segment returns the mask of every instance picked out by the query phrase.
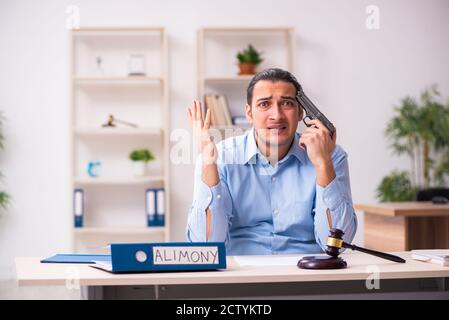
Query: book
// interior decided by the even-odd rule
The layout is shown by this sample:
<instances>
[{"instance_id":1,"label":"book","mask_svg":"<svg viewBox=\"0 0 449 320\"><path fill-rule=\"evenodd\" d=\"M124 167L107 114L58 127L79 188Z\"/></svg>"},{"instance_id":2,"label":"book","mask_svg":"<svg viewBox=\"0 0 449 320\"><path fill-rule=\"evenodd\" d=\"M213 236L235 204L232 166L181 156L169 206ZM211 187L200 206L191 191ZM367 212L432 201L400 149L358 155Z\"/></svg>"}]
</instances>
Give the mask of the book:
<instances>
[{"instance_id":1,"label":"book","mask_svg":"<svg viewBox=\"0 0 449 320\"><path fill-rule=\"evenodd\" d=\"M433 263L438 264L444 266L449 266L449 249L432 249L428 250L412 250L411 253L412 258L416 260Z\"/></svg>"},{"instance_id":2,"label":"book","mask_svg":"<svg viewBox=\"0 0 449 320\"><path fill-rule=\"evenodd\" d=\"M215 106L214 99L212 95L205 95L204 99L206 107L206 110L209 109L211 114L211 126L215 126L218 125L219 122L217 112L215 108Z\"/></svg>"},{"instance_id":3,"label":"book","mask_svg":"<svg viewBox=\"0 0 449 320\"><path fill-rule=\"evenodd\" d=\"M232 124L232 119L228 105L226 97L223 95L218 95L216 96L218 103L219 107L221 111L223 119L223 124L231 126Z\"/></svg>"},{"instance_id":4,"label":"book","mask_svg":"<svg viewBox=\"0 0 449 320\"><path fill-rule=\"evenodd\" d=\"M250 126L250 124L247 120L245 116L236 116L232 118L232 124L237 125L245 125Z\"/></svg>"},{"instance_id":5,"label":"book","mask_svg":"<svg viewBox=\"0 0 449 320\"><path fill-rule=\"evenodd\" d=\"M205 95L204 99L206 107L211 110L211 126L232 126L232 119L230 111L228 105L226 97L224 95L214 94Z\"/></svg>"}]
</instances>

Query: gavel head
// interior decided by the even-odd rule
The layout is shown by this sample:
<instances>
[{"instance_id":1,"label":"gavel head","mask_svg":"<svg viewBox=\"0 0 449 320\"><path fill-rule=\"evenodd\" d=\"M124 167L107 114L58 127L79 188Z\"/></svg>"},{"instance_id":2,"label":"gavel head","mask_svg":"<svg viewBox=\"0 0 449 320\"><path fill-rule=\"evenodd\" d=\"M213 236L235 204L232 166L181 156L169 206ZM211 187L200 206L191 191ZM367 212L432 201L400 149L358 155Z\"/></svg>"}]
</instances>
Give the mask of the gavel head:
<instances>
[{"instance_id":1,"label":"gavel head","mask_svg":"<svg viewBox=\"0 0 449 320\"><path fill-rule=\"evenodd\" d=\"M334 228L330 229L329 234L327 241L327 247L325 251L326 253L327 254L333 257L337 257L339 255L339 251L343 246L343 238L344 232L339 229Z\"/></svg>"}]
</instances>

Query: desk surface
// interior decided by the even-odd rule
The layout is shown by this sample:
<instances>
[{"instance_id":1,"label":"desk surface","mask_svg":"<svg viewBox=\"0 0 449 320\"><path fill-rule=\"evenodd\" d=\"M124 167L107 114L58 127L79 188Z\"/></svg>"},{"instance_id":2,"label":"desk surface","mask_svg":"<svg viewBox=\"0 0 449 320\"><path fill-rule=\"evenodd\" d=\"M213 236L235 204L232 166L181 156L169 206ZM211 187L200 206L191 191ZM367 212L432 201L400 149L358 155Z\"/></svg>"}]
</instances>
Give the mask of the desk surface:
<instances>
[{"instance_id":1,"label":"desk surface","mask_svg":"<svg viewBox=\"0 0 449 320\"><path fill-rule=\"evenodd\" d=\"M363 211L366 213L375 214L394 217L397 216L416 217L443 216L449 216L449 204L434 204L431 202L385 202L387 203L369 204L355 204L354 207L355 210Z\"/></svg>"},{"instance_id":2,"label":"desk surface","mask_svg":"<svg viewBox=\"0 0 449 320\"><path fill-rule=\"evenodd\" d=\"M330 281L353 280L364 280L375 271L372 266L377 266L381 279L420 278L449 277L449 268L429 263L412 260L409 252L396 253L408 261L402 264L392 262L372 256L356 252L349 252L341 255L348 262L348 268L339 270L309 270L299 269L296 265L288 266L239 266L233 257L227 257L228 269L219 271L182 272L130 274L113 274L84 265L74 264L40 264L41 258L16 258L16 272L19 285L65 285L67 281L78 279L81 286L155 285L186 284L252 283L281 282ZM288 256L269 256L269 260Z\"/></svg>"}]
</instances>

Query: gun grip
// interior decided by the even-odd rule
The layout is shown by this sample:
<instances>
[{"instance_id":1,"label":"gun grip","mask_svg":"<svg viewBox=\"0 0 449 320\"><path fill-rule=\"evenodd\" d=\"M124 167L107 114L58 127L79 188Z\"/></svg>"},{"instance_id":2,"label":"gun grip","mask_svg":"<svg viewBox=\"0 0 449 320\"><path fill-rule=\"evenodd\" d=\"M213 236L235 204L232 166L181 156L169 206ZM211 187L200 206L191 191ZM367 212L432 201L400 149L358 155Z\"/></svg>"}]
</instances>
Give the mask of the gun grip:
<instances>
[{"instance_id":1,"label":"gun grip","mask_svg":"<svg viewBox=\"0 0 449 320\"><path fill-rule=\"evenodd\" d=\"M312 126L311 125L311 124L306 122L306 118L307 119L313 120L312 119L311 117L307 115L307 117L306 115L303 119L303 123L308 127Z\"/></svg>"}]
</instances>

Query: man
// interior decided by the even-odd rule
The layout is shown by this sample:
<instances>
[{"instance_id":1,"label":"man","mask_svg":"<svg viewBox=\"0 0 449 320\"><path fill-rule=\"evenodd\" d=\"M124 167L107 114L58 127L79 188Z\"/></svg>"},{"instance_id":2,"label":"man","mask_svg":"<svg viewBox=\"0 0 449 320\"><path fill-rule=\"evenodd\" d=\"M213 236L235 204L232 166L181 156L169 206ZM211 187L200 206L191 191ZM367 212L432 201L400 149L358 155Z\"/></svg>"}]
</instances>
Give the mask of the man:
<instances>
[{"instance_id":1,"label":"man","mask_svg":"<svg viewBox=\"0 0 449 320\"><path fill-rule=\"evenodd\" d=\"M332 137L319 120L308 121L311 125L301 134L296 133L298 122L302 120L303 110L296 98L299 85L295 77L288 72L280 69L267 69L254 76L247 89L246 117L253 127L242 136L226 139L215 145L209 131L211 114L207 110L204 122L200 104L197 100L188 111L189 120L200 147L200 156L196 164L193 202L188 217L187 236L190 241L225 241L228 255L254 255L322 252L325 248L329 229L325 210L330 209L333 226L345 231L344 240L351 243L356 231L357 223L351 196L347 155L341 147L336 145L336 131Z\"/></svg>"}]
</instances>

